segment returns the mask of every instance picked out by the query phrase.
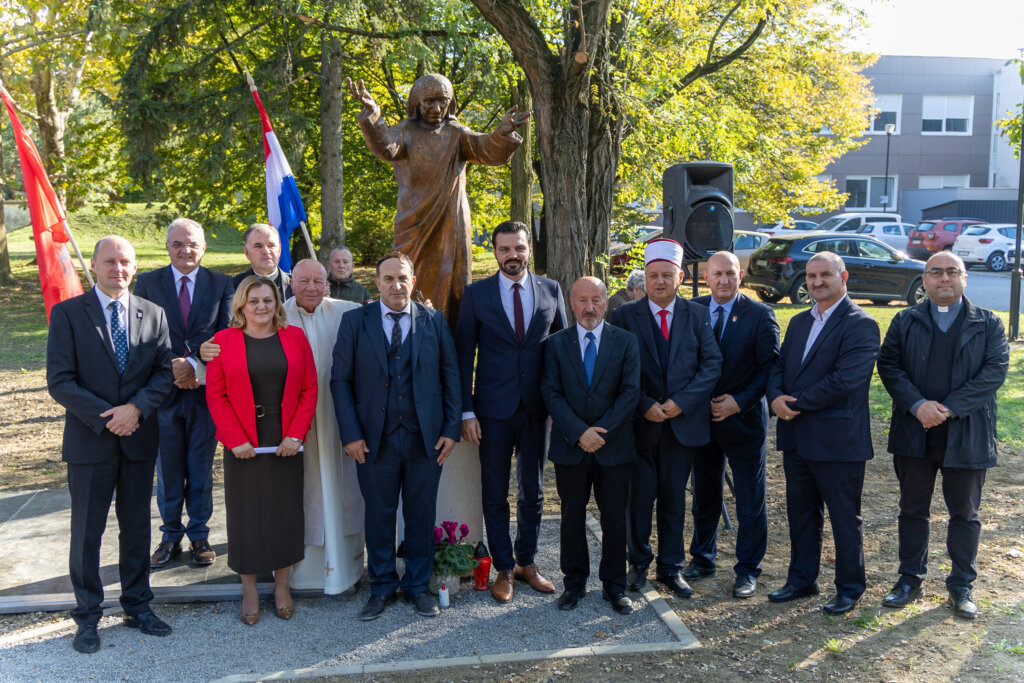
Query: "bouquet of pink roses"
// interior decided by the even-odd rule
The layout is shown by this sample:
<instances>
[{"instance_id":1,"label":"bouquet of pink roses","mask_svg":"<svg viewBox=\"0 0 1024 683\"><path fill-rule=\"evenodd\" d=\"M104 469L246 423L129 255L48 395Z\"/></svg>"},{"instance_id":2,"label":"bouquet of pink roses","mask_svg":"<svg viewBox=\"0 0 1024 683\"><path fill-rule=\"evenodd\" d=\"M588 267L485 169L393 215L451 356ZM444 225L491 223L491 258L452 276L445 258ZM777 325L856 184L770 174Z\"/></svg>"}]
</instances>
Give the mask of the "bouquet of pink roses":
<instances>
[{"instance_id":1,"label":"bouquet of pink roses","mask_svg":"<svg viewBox=\"0 0 1024 683\"><path fill-rule=\"evenodd\" d=\"M476 568L478 562L473 556L474 552L473 546L463 541L469 533L468 526L464 523L460 525L453 521L444 521L440 527L436 527L434 532L435 540L433 571L438 576L461 576ZM456 539L456 530L460 534Z\"/></svg>"}]
</instances>

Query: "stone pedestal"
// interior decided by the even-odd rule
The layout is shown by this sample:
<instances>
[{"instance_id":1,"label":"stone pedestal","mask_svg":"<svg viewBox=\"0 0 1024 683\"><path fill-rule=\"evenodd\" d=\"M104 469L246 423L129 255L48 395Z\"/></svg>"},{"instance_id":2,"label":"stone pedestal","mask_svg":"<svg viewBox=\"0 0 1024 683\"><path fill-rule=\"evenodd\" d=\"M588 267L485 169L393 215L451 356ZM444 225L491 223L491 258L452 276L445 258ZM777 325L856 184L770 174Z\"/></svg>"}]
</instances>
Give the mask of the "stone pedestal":
<instances>
[{"instance_id":1,"label":"stone pedestal","mask_svg":"<svg viewBox=\"0 0 1024 683\"><path fill-rule=\"evenodd\" d=\"M475 544L484 538L480 476L480 464L478 446L464 441L457 444L443 466L437 501L435 526L440 526L441 522L448 520L468 524L469 532L466 541ZM404 521L400 506L398 514L398 540L404 539Z\"/></svg>"}]
</instances>

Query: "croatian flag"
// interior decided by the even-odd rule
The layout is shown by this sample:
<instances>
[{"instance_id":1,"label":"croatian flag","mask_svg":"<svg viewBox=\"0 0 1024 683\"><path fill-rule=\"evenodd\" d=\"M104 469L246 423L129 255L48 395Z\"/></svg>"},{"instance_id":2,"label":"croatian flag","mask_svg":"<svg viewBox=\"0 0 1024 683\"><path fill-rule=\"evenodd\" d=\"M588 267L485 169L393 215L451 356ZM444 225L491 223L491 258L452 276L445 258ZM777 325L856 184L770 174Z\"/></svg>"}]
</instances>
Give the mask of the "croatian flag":
<instances>
[{"instance_id":1,"label":"croatian flag","mask_svg":"<svg viewBox=\"0 0 1024 683\"><path fill-rule=\"evenodd\" d=\"M248 83L261 117L265 157L267 207L269 221L278 231L281 244L281 252L279 266L284 272L290 272L292 264L289 246L291 236L294 230L307 220L295 179L260 99L254 81L247 75Z\"/></svg>"}]
</instances>

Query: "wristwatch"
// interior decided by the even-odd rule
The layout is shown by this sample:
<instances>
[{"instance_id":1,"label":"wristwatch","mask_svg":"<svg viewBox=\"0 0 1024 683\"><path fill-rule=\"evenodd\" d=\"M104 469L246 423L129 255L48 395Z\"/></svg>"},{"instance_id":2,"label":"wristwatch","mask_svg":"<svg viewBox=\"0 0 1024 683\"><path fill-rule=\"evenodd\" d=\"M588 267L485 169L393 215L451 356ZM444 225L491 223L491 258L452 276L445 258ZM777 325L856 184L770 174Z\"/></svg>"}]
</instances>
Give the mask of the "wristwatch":
<instances>
[{"instance_id":1,"label":"wristwatch","mask_svg":"<svg viewBox=\"0 0 1024 683\"><path fill-rule=\"evenodd\" d=\"M288 439L297 444L301 444L303 440L293 437L285 437Z\"/></svg>"}]
</instances>

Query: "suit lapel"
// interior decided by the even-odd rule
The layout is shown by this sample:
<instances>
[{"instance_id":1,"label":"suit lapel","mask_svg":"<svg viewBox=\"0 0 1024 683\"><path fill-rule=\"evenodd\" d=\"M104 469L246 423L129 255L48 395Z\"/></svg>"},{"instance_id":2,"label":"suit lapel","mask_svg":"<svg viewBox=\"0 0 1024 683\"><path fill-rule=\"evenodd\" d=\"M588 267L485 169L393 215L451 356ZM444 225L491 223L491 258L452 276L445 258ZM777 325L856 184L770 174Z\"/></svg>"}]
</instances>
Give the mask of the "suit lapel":
<instances>
[{"instance_id":1,"label":"suit lapel","mask_svg":"<svg viewBox=\"0 0 1024 683\"><path fill-rule=\"evenodd\" d=\"M543 288L540 285L538 277L534 274L530 272L529 277L533 293L533 306L531 320L524 336L524 342L530 338L532 333L540 324L538 321L540 317L538 314L541 309L541 299L544 294Z\"/></svg>"},{"instance_id":2,"label":"suit lapel","mask_svg":"<svg viewBox=\"0 0 1024 683\"><path fill-rule=\"evenodd\" d=\"M612 347L615 345L616 339L613 328L607 324L603 326L601 341L598 350L594 373L590 384L590 388L596 387L600 378L608 363L609 358L613 352Z\"/></svg>"},{"instance_id":3,"label":"suit lapel","mask_svg":"<svg viewBox=\"0 0 1024 683\"><path fill-rule=\"evenodd\" d=\"M101 345L105 349L110 360L116 371L117 363L105 316L94 290L91 295L85 298L87 313L97 332L101 340Z\"/></svg>"},{"instance_id":4,"label":"suit lapel","mask_svg":"<svg viewBox=\"0 0 1024 683\"><path fill-rule=\"evenodd\" d=\"M137 297L130 295L128 305L128 320L127 320L129 339L129 344L128 355L126 361L126 369L136 355L135 351L137 350L141 342L142 336L142 328L145 322L143 311L139 306Z\"/></svg>"},{"instance_id":5,"label":"suit lapel","mask_svg":"<svg viewBox=\"0 0 1024 683\"><path fill-rule=\"evenodd\" d=\"M722 338L719 342L720 346L724 347L725 342L737 328L736 326L742 321L742 317L746 307L746 302L745 298L741 293L737 298L733 305L728 319L723 330Z\"/></svg>"},{"instance_id":6,"label":"suit lapel","mask_svg":"<svg viewBox=\"0 0 1024 683\"><path fill-rule=\"evenodd\" d=\"M387 364L386 355L387 341L384 336L383 327L381 316L381 303L378 301L366 306L363 323L371 341L371 345L386 375L387 372Z\"/></svg>"},{"instance_id":7,"label":"suit lapel","mask_svg":"<svg viewBox=\"0 0 1024 683\"><path fill-rule=\"evenodd\" d=\"M650 306L646 297L644 297L642 305L636 306L636 314L638 318L637 328L650 356L654 359L654 362L660 366L660 357L655 343L650 319L651 315Z\"/></svg>"},{"instance_id":8,"label":"suit lapel","mask_svg":"<svg viewBox=\"0 0 1024 683\"><path fill-rule=\"evenodd\" d=\"M846 314L848 310L849 304L848 300L844 300L832 313L801 363L801 370L805 367L812 358L823 342L838 326L841 320ZM808 328L808 336L814 321L813 316L809 314L811 324ZM804 337L806 343L806 334Z\"/></svg>"},{"instance_id":9,"label":"suit lapel","mask_svg":"<svg viewBox=\"0 0 1024 683\"><path fill-rule=\"evenodd\" d=\"M195 271L195 280L193 286L193 292L189 318L185 326L185 331L187 332L200 314L200 311L205 309L208 300L211 295L209 284L210 275L205 268L199 267Z\"/></svg>"},{"instance_id":10,"label":"suit lapel","mask_svg":"<svg viewBox=\"0 0 1024 683\"><path fill-rule=\"evenodd\" d=\"M411 322L409 336L411 351L411 357L413 366L415 369L420 350L420 345L418 337L418 333L420 325L426 325L427 313L417 304L413 302L411 310Z\"/></svg>"},{"instance_id":11,"label":"suit lapel","mask_svg":"<svg viewBox=\"0 0 1024 683\"><path fill-rule=\"evenodd\" d=\"M187 328L187 322L182 320L180 312L180 307L178 303L178 291L173 272L169 265L160 269L158 276L159 280L158 287L159 291L154 294L168 297L166 304L163 306L165 311L170 311L167 315L168 326L172 326L179 325L182 333L182 338Z\"/></svg>"},{"instance_id":12,"label":"suit lapel","mask_svg":"<svg viewBox=\"0 0 1024 683\"><path fill-rule=\"evenodd\" d=\"M674 300L672 322L670 327L668 359L675 358L683 333L683 328L688 322L688 311L684 301L678 296Z\"/></svg>"},{"instance_id":13,"label":"suit lapel","mask_svg":"<svg viewBox=\"0 0 1024 683\"><path fill-rule=\"evenodd\" d=\"M498 273L495 273L490 279L488 286L492 305L492 309L500 319L500 323L514 341L518 344L514 329L509 321L504 308L501 297L501 284Z\"/></svg>"},{"instance_id":14,"label":"suit lapel","mask_svg":"<svg viewBox=\"0 0 1024 683\"><path fill-rule=\"evenodd\" d=\"M578 328L574 325L571 329L569 336L570 340L568 351L571 357L569 361L576 371L582 387L588 387L587 382L586 375L582 360L582 351L579 342Z\"/></svg>"}]
</instances>

